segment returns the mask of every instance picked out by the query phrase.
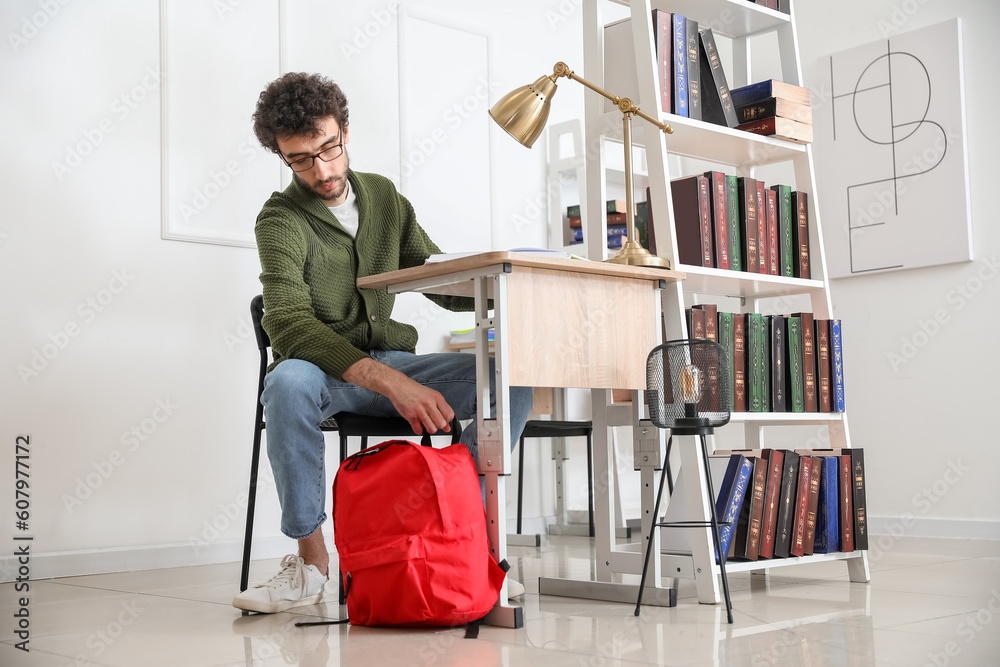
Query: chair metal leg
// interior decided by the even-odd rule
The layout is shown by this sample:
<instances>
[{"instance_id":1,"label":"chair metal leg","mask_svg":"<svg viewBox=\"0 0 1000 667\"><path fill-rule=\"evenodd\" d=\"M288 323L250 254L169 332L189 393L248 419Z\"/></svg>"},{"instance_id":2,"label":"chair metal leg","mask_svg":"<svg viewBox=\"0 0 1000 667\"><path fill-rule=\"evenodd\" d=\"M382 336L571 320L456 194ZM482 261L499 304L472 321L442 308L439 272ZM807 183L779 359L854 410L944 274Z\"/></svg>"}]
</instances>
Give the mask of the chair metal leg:
<instances>
[{"instance_id":1,"label":"chair metal leg","mask_svg":"<svg viewBox=\"0 0 1000 667\"><path fill-rule=\"evenodd\" d=\"M595 507L594 494L593 458L592 445L592 436L589 432L586 437L587 447L588 501L589 537L595 537L595 520L594 509Z\"/></svg>"},{"instance_id":2,"label":"chair metal leg","mask_svg":"<svg viewBox=\"0 0 1000 667\"><path fill-rule=\"evenodd\" d=\"M518 446L519 450L518 457L518 476L517 499L516 524L516 534L522 534L522 515L523 493L523 478L525 438L522 435L519 441Z\"/></svg>"},{"instance_id":3,"label":"chair metal leg","mask_svg":"<svg viewBox=\"0 0 1000 667\"><path fill-rule=\"evenodd\" d=\"M262 407L258 404L252 455L247 507L247 515L244 540L243 556L241 573L240 592L247 590L249 581L249 571L255 507L262 430L261 421L261 413Z\"/></svg>"},{"instance_id":4,"label":"chair metal leg","mask_svg":"<svg viewBox=\"0 0 1000 667\"><path fill-rule=\"evenodd\" d=\"M659 512L664 486L666 467L666 463L664 469L664 473L662 473L654 506L653 521L646 541L645 550L644 564L642 572L634 615L639 617L641 603L643 595L650 557L652 551L653 537L654 532L659 526L658 522ZM668 439L667 453L670 449L672 437Z\"/></svg>"},{"instance_id":5,"label":"chair metal leg","mask_svg":"<svg viewBox=\"0 0 1000 667\"><path fill-rule=\"evenodd\" d=\"M711 477L707 443L705 435L701 435L700 439L707 486L709 493L710 507L713 536L718 557L727 612L728 623L733 624L732 609L725 562L727 554L723 552L721 545L721 533L715 503L715 493Z\"/></svg>"}]
</instances>

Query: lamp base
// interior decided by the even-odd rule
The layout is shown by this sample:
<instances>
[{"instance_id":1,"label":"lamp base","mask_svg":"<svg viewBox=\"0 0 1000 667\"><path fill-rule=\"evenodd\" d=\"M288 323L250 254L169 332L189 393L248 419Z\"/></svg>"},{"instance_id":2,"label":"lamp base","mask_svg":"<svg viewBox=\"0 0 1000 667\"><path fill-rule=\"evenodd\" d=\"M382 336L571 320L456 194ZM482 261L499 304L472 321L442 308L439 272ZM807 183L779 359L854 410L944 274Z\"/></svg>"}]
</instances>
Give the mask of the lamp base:
<instances>
[{"instance_id":1,"label":"lamp base","mask_svg":"<svg viewBox=\"0 0 1000 667\"><path fill-rule=\"evenodd\" d=\"M668 260L654 255L645 249L637 241L627 240L615 257L605 260L606 262L636 266L656 267L670 269L670 264Z\"/></svg>"}]
</instances>

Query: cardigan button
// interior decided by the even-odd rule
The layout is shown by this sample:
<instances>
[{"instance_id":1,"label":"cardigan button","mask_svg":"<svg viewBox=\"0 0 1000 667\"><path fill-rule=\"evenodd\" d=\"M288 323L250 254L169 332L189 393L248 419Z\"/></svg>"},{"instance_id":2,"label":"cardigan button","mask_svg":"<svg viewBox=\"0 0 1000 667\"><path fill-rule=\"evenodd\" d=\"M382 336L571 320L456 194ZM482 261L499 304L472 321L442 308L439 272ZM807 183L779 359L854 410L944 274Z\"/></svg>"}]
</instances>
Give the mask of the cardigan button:
<instances>
[{"instance_id":1,"label":"cardigan button","mask_svg":"<svg viewBox=\"0 0 1000 667\"><path fill-rule=\"evenodd\" d=\"M376 314L372 314L371 316L370 314L370 318L373 322L377 320L377 316Z\"/></svg>"}]
</instances>

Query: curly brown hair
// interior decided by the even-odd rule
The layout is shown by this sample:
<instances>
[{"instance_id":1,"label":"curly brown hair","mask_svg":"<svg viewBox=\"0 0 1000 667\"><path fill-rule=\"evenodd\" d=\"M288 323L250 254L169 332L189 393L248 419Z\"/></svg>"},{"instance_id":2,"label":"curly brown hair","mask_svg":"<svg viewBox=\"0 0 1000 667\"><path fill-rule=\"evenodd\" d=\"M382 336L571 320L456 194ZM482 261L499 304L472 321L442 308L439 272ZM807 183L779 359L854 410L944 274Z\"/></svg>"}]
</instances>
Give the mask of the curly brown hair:
<instances>
[{"instance_id":1,"label":"curly brown hair","mask_svg":"<svg viewBox=\"0 0 1000 667\"><path fill-rule=\"evenodd\" d=\"M304 136L314 137L320 134L319 121L333 116L342 129L348 126L348 110L346 97L340 87L330 80L318 74L287 73L270 83L260 95L252 119L255 134L262 146L278 154L277 137Z\"/></svg>"}]
</instances>

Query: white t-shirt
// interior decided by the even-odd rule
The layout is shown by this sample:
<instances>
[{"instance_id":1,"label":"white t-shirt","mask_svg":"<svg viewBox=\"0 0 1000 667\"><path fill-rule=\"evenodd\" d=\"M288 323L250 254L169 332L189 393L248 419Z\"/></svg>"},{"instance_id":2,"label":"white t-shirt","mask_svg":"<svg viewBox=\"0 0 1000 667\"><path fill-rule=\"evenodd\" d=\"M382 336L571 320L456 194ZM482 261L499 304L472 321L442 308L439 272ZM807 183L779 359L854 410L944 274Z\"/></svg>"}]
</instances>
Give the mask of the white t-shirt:
<instances>
[{"instance_id":1,"label":"white t-shirt","mask_svg":"<svg viewBox=\"0 0 1000 667\"><path fill-rule=\"evenodd\" d=\"M352 237L356 237L359 224L359 209L355 194L348 183L348 194L344 203L339 206L328 207L330 211L334 214L343 227Z\"/></svg>"}]
</instances>

